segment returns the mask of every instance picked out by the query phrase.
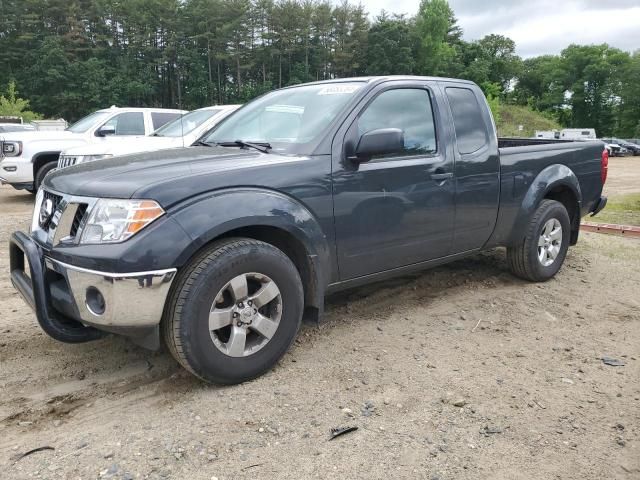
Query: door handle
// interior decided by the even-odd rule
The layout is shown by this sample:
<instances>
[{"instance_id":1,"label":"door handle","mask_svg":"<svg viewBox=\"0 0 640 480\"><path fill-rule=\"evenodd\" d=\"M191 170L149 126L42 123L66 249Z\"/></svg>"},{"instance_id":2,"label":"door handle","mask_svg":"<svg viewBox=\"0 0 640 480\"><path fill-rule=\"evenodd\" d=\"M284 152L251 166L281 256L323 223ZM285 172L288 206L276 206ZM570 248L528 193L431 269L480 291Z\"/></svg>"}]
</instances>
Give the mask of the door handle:
<instances>
[{"instance_id":1,"label":"door handle","mask_svg":"<svg viewBox=\"0 0 640 480\"><path fill-rule=\"evenodd\" d=\"M452 172L444 173L440 169L436 170L436 173L431 174L431 177L434 181L439 182L443 182L453 177L453 173Z\"/></svg>"}]
</instances>

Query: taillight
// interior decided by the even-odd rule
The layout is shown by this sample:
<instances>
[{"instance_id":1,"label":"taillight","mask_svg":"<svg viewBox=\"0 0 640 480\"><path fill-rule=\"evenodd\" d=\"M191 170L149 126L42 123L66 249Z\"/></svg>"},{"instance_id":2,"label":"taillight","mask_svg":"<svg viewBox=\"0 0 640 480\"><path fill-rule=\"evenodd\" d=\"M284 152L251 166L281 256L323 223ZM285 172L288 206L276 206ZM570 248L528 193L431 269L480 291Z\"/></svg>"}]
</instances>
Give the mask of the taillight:
<instances>
[{"instance_id":1,"label":"taillight","mask_svg":"<svg viewBox=\"0 0 640 480\"><path fill-rule=\"evenodd\" d=\"M608 172L609 154L607 149L605 148L602 153L601 162L601 176L602 184L604 185L606 181Z\"/></svg>"}]
</instances>

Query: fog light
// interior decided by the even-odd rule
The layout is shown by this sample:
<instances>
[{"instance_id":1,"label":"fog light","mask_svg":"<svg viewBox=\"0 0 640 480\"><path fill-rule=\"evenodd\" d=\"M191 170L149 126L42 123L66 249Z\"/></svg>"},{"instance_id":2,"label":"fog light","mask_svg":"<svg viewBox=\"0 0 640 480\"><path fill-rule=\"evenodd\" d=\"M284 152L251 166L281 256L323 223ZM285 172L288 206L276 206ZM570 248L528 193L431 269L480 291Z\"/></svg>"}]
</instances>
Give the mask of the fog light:
<instances>
[{"instance_id":1,"label":"fog light","mask_svg":"<svg viewBox=\"0 0 640 480\"><path fill-rule=\"evenodd\" d=\"M86 291L86 305L89 311L93 314L97 316L104 314L106 307L105 299L101 293L97 288L93 287L88 287Z\"/></svg>"}]
</instances>

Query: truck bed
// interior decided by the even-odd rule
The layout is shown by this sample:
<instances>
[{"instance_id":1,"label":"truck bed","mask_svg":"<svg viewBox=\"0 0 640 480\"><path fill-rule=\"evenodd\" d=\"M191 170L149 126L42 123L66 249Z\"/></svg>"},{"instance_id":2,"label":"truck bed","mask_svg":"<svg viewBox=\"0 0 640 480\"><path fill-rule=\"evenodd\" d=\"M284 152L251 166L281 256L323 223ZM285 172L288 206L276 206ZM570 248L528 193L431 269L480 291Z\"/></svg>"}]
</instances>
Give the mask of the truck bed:
<instances>
[{"instance_id":1,"label":"truck bed","mask_svg":"<svg viewBox=\"0 0 640 480\"><path fill-rule=\"evenodd\" d=\"M550 144L564 144L577 142L574 140L562 140L552 139L532 138L510 137L498 137L498 148L507 148L527 146L541 145Z\"/></svg>"}]
</instances>

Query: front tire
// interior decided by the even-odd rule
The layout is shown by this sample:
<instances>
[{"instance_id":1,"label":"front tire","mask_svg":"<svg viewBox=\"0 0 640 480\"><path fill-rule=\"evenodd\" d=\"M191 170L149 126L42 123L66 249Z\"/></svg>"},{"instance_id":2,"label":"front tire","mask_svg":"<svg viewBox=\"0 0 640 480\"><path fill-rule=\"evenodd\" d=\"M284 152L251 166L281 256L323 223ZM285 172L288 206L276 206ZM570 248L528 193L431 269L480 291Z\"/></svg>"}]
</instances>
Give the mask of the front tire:
<instances>
[{"instance_id":1,"label":"front tire","mask_svg":"<svg viewBox=\"0 0 640 480\"><path fill-rule=\"evenodd\" d=\"M511 271L517 276L526 280L538 282L546 281L554 277L561 267L567 254L571 232L570 219L566 208L559 202L552 200L543 200L531 219L526 230L525 236L518 245L507 248L507 260Z\"/></svg>"},{"instance_id":2,"label":"front tire","mask_svg":"<svg viewBox=\"0 0 640 480\"><path fill-rule=\"evenodd\" d=\"M34 187L32 193L37 192L45 178L47 174L58 167L56 162L49 162L40 167L36 173L34 180Z\"/></svg>"},{"instance_id":3,"label":"front tire","mask_svg":"<svg viewBox=\"0 0 640 480\"><path fill-rule=\"evenodd\" d=\"M283 252L271 245L257 240L237 238L214 243L199 255L187 266L174 287L163 320L163 335L171 353L182 366L204 381L219 384L236 384L255 378L272 368L290 347L300 326L303 312L303 288L299 274L294 264Z\"/></svg>"}]
</instances>

